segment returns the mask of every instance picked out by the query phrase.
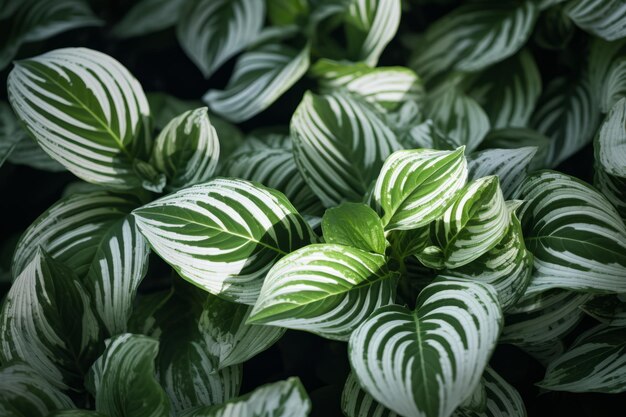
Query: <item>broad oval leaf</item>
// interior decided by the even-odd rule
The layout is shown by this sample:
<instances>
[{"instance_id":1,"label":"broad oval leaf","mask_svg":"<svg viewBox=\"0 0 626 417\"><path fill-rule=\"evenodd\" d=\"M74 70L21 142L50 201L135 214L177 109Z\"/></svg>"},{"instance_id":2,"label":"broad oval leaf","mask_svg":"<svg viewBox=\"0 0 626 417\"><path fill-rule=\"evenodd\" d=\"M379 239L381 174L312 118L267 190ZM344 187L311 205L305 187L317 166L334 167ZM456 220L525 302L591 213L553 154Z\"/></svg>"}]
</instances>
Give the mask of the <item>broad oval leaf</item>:
<instances>
[{"instance_id":1,"label":"broad oval leaf","mask_svg":"<svg viewBox=\"0 0 626 417\"><path fill-rule=\"evenodd\" d=\"M374 187L373 198L387 230L404 230L415 229L428 224L442 214L464 186L467 180L467 162L464 155L464 148L462 147L454 151L439 151L426 149L406 150L395 152L384 163Z\"/></svg>"},{"instance_id":2,"label":"broad oval leaf","mask_svg":"<svg viewBox=\"0 0 626 417\"><path fill-rule=\"evenodd\" d=\"M522 185L519 193L516 197L526 202L519 211L526 246L535 257L533 275L528 291L531 294L553 288L562 288L581 291L610 292L626 292L626 227L616 211L607 199L586 183L566 175L551 171L543 171L530 175Z\"/></svg>"},{"instance_id":3,"label":"broad oval leaf","mask_svg":"<svg viewBox=\"0 0 626 417\"><path fill-rule=\"evenodd\" d=\"M457 406L472 394L478 383L496 343L501 326L502 316L495 291L490 286L478 283L440 282L429 285L419 294L416 310L412 312L405 307L395 306L382 307L370 316L351 336L349 346L350 362L361 386L383 405L403 416L410 417L422 417L449 416Z\"/></svg>"},{"instance_id":4,"label":"broad oval leaf","mask_svg":"<svg viewBox=\"0 0 626 417\"><path fill-rule=\"evenodd\" d=\"M620 0L576 0L567 5L567 13L572 20L580 27L586 31L610 41L626 37L626 25L624 21L626 18L626 4Z\"/></svg>"},{"instance_id":5,"label":"broad oval leaf","mask_svg":"<svg viewBox=\"0 0 626 417\"><path fill-rule=\"evenodd\" d=\"M315 240L313 232L282 193L244 180L218 178L203 184L184 189L147 204L133 212L140 230L156 253L172 266L183 278L212 293L240 303L253 304L258 296L264 276L275 262L284 255Z\"/></svg>"},{"instance_id":6,"label":"broad oval leaf","mask_svg":"<svg viewBox=\"0 0 626 417\"><path fill-rule=\"evenodd\" d=\"M213 112L233 122L241 122L249 119L264 110L272 104L305 74L309 66L309 46L307 45L301 49L295 49L281 44L266 44L245 53L239 58L228 83L224 90L210 90L203 96L203 100ZM253 0L261 4L258 0Z\"/></svg>"},{"instance_id":7,"label":"broad oval leaf","mask_svg":"<svg viewBox=\"0 0 626 417\"><path fill-rule=\"evenodd\" d=\"M170 121L160 133L156 140L152 151L151 162L156 169L164 174L167 180L166 190L174 190L208 181L215 172L219 156L220 149L217 134L209 119L207 108L200 108L195 110L189 110Z\"/></svg>"},{"instance_id":8,"label":"broad oval leaf","mask_svg":"<svg viewBox=\"0 0 626 417\"><path fill-rule=\"evenodd\" d=\"M367 251L384 255L387 245L385 238L384 228L380 218L369 206L359 203L344 203L337 207L327 209L322 219L321 225L324 237L326 243L336 244L350 246Z\"/></svg>"},{"instance_id":9,"label":"broad oval leaf","mask_svg":"<svg viewBox=\"0 0 626 417\"><path fill-rule=\"evenodd\" d=\"M397 275L389 270L384 256L345 246L326 243L311 245L300 249L286 256L274 265L266 277L258 299L248 320L249 323L265 324L309 331L327 338L339 340L347 340L354 329L374 311L380 306L390 304L394 301Z\"/></svg>"},{"instance_id":10,"label":"broad oval leaf","mask_svg":"<svg viewBox=\"0 0 626 417\"><path fill-rule=\"evenodd\" d=\"M294 143L294 155L300 171L307 182L326 207L332 207L344 201L361 201L371 183L377 176L386 158L393 152L402 148L394 134L384 122L367 104L345 94L339 94L320 96L307 92L291 119L291 130Z\"/></svg>"},{"instance_id":11,"label":"broad oval leaf","mask_svg":"<svg viewBox=\"0 0 626 417\"><path fill-rule=\"evenodd\" d=\"M143 91L137 80L116 60L99 52L83 48L66 48L55 50L31 59L19 61L9 75L7 83L10 102L29 133L49 155L77 176L85 181L116 189L132 189L142 185L142 180L135 171L133 161L145 156L151 145L145 136L146 120L149 116L149 107Z\"/></svg>"},{"instance_id":12,"label":"broad oval leaf","mask_svg":"<svg viewBox=\"0 0 626 417\"><path fill-rule=\"evenodd\" d=\"M492 175L498 176L500 185L505 199L512 198L515 192L527 175L530 166L537 152L537 147L520 147L515 149L489 149L477 152L469 156L468 161L469 179L473 180Z\"/></svg>"},{"instance_id":13,"label":"broad oval leaf","mask_svg":"<svg viewBox=\"0 0 626 417\"><path fill-rule=\"evenodd\" d=\"M591 88L594 94L602 112L606 114L620 98L626 96L626 39L612 42L608 42L597 38L591 41L589 61L589 72Z\"/></svg>"},{"instance_id":14,"label":"broad oval leaf","mask_svg":"<svg viewBox=\"0 0 626 417\"><path fill-rule=\"evenodd\" d=\"M247 47L256 40L261 31L265 15L265 2L256 0L192 0L186 2L184 9L180 11L180 15L177 27L177 36L182 48L201 71L205 77L209 77L212 73L229 59Z\"/></svg>"}]
</instances>

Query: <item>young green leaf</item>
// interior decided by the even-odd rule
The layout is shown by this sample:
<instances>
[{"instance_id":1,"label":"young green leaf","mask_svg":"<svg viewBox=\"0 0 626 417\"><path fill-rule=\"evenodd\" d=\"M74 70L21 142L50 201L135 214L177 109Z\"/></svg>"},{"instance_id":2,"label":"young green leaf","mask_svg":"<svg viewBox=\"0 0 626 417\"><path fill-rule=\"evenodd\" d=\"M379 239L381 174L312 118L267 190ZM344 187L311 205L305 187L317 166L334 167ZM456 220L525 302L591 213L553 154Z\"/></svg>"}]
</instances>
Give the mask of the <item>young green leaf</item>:
<instances>
[{"instance_id":1,"label":"young green leaf","mask_svg":"<svg viewBox=\"0 0 626 417\"><path fill-rule=\"evenodd\" d=\"M282 193L244 180L228 179L215 179L203 184L186 188L145 205L133 212L139 228L157 254L172 266L183 278L212 293L240 303L253 304L258 296L264 275L278 259L292 251L309 243L316 239L313 232Z\"/></svg>"},{"instance_id":2,"label":"young green leaf","mask_svg":"<svg viewBox=\"0 0 626 417\"><path fill-rule=\"evenodd\" d=\"M134 4L131 8L113 28L111 34L120 38L128 38L140 36L166 29L175 25L179 18L180 11L186 0L141 0Z\"/></svg>"},{"instance_id":3,"label":"young green leaf","mask_svg":"<svg viewBox=\"0 0 626 417\"><path fill-rule=\"evenodd\" d=\"M332 207L344 201L361 201L371 183L377 176L386 158L393 152L401 148L394 134L376 112L365 103L344 93L325 96L319 96L307 92L292 117L291 130L294 143L294 155L300 171L307 182L326 207Z\"/></svg>"},{"instance_id":4,"label":"young green leaf","mask_svg":"<svg viewBox=\"0 0 626 417\"><path fill-rule=\"evenodd\" d=\"M309 331L331 339L347 340L353 330L375 310L394 301L397 275L389 270L384 256L367 252L356 248L326 243L306 246L286 256L274 265L266 277L258 299L248 319L248 323L265 324Z\"/></svg>"},{"instance_id":5,"label":"young green leaf","mask_svg":"<svg viewBox=\"0 0 626 417\"><path fill-rule=\"evenodd\" d=\"M449 416L475 389L497 341L502 318L495 291L490 286L477 283L441 282L432 284L425 288L418 297L416 310L412 312L405 307L387 306L379 309L354 331L350 339L349 352L351 365L362 387L385 406L403 416L420 417Z\"/></svg>"},{"instance_id":6,"label":"young green leaf","mask_svg":"<svg viewBox=\"0 0 626 417\"><path fill-rule=\"evenodd\" d=\"M241 122L249 119L264 110L272 104L305 74L309 66L309 45L301 49L295 49L284 45L269 43L253 49L243 54L238 60L229 82L224 90L209 90L203 97L203 101L217 114L232 122Z\"/></svg>"},{"instance_id":7,"label":"young green leaf","mask_svg":"<svg viewBox=\"0 0 626 417\"><path fill-rule=\"evenodd\" d=\"M329 243L355 247L367 251L384 255L387 244L385 238L384 229L380 218L371 208L364 204L358 203L344 203L337 207L327 209L323 217L321 224L325 242Z\"/></svg>"},{"instance_id":8,"label":"young green leaf","mask_svg":"<svg viewBox=\"0 0 626 417\"><path fill-rule=\"evenodd\" d=\"M186 2L185 7L179 12L180 16L177 26L177 35L181 46L190 58L202 72L204 76L208 77L217 69L229 59L243 50L256 40L261 31L265 15L265 2L256 0L192 0Z\"/></svg>"},{"instance_id":9,"label":"young green leaf","mask_svg":"<svg viewBox=\"0 0 626 417\"><path fill-rule=\"evenodd\" d=\"M140 84L119 62L102 53L84 48L66 48L56 50L27 60L19 61L9 75L7 83L10 103L30 134L49 155L83 180L115 189L131 189L141 186L142 180L135 171L133 162L138 158L145 157L151 146L145 131L149 111L148 104Z\"/></svg>"},{"instance_id":10,"label":"young green leaf","mask_svg":"<svg viewBox=\"0 0 626 417\"><path fill-rule=\"evenodd\" d=\"M393 153L385 162L374 187L373 198L386 230L406 230L418 228L426 225L443 214L447 207L454 199L465 184L467 179L467 162L464 155L464 148L462 147L454 151L438 151L426 149L406 150Z\"/></svg>"},{"instance_id":11,"label":"young green leaf","mask_svg":"<svg viewBox=\"0 0 626 417\"><path fill-rule=\"evenodd\" d=\"M567 4L567 13L572 20L581 28L608 41L616 40L621 38L626 37L626 28L623 22L626 17L626 4L619 0L576 0Z\"/></svg>"},{"instance_id":12,"label":"young green leaf","mask_svg":"<svg viewBox=\"0 0 626 417\"><path fill-rule=\"evenodd\" d=\"M89 366L98 354L101 333L99 324L91 307L89 296L71 269L53 259L43 251L38 250L33 259L15 280L7 296L0 314L0 360L3 364L13 360L20 360L27 363L52 385L64 389L70 388L79 391L83 390L83 378Z\"/></svg>"},{"instance_id":13,"label":"young green leaf","mask_svg":"<svg viewBox=\"0 0 626 417\"><path fill-rule=\"evenodd\" d=\"M611 292L626 292L626 227L616 211L607 199L586 183L566 175L551 171L542 171L530 175L522 185L519 193L516 197L526 202L519 211L520 220L522 224L526 246L535 257L533 276L528 291L529 295L552 288L563 288L580 291Z\"/></svg>"}]
</instances>

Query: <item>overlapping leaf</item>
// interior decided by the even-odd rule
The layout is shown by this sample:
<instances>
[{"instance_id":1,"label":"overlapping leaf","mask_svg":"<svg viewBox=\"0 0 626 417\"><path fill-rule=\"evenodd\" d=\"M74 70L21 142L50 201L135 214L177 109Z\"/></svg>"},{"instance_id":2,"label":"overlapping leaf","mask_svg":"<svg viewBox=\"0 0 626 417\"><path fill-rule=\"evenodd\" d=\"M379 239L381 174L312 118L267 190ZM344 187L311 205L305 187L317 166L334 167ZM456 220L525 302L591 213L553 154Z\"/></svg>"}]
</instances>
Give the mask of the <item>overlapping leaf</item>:
<instances>
[{"instance_id":1,"label":"overlapping leaf","mask_svg":"<svg viewBox=\"0 0 626 417\"><path fill-rule=\"evenodd\" d=\"M577 0L567 5L567 12L570 18L581 28L591 33L610 41L626 37L626 24L623 22L626 17L626 4L619 0Z\"/></svg>"},{"instance_id":2,"label":"overlapping leaf","mask_svg":"<svg viewBox=\"0 0 626 417\"><path fill-rule=\"evenodd\" d=\"M174 26L178 20L181 8L185 4L185 0L141 0L134 5L114 27L111 33L115 36L123 38L127 38L139 36L162 30Z\"/></svg>"},{"instance_id":3,"label":"overlapping leaf","mask_svg":"<svg viewBox=\"0 0 626 417\"><path fill-rule=\"evenodd\" d=\"M584 304L583 309L586 313L602 323L611 326L626 327L626 299L625 294L617 294L597 297Z\"/></svg>"},{"instance_id":4,"label":"overlapping leaf","mask_svg":"<svg viewBox=\"0 0 626 417\"><path fill-rule=\"evenodd\" d=\"M601 111L607 113L620 98L626 96L626 40L620 40L612 42L608 42L600 39L594 39L591 41L589 61L589 72L591 88L595 96Z\"/></svg>"},{"instance_id":5,"label":"overlapping leaf","mask_svg":"<svg viewBox=\"0 0 626 417\"><path fill-rule=\"evenodd\" d=\"M359 203L345 203L337 207L327 209L322 220L321 224L325 242L328 243L349 246L374 253L384 254L387 246L382 222L376 212L366 205Z\"/></svg>"},{"instance_id":6,"label":"overlapping leaf","mask_svg":"<svg viewBox=\"0 0 626 417\"><path fill-rule=\"evenodd\" d=\"M551 143L550 139L542 134L530 129L520 128L508 128L504 129L493 129L485 138L479 149L483 150L496 149L500 148L513 150L526 147L536 147L536 153L529 165L529 170L533 171L539 169L543 169L547 167L547 163L550 151Z\"/></svg>"}]
</instances>

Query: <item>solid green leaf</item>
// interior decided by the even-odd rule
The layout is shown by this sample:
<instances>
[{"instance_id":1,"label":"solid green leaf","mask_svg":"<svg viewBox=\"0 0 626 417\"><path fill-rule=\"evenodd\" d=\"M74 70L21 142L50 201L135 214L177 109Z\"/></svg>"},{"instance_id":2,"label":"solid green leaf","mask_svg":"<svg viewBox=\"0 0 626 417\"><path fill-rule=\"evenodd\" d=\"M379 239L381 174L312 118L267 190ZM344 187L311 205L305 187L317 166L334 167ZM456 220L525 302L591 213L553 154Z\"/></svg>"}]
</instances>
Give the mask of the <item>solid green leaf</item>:
<instances>
[{"instance_id":1,"label":"solid green leaf","mask_svg":"<svg viewBox=\"0 0 626 417\"><path fill-rule=\"evenodd\" d=\"M582 29L609 41L615 40L626 37L626 26L623 21L626 17L626 4L620 0L575 0L567 4L567 13L572 20Z\"/></svg>"},{"instance_id":2,"label":"solid green leaf","mask_svg":"<svg viewBox=\"0 0 626 417\"><path fill-rule=\"evenodd\" d=\"M314 233L282 193L244 180L218 178L200 185L186 188L145 205L133 212L140 230L156 253L173 267L183 278L212 293L240 303L253 304L258 296L265 274L278 259L292 251L315 240Z\"/></svg>"},{"instance_id":3,"label":"solid green leaf","mask_svg":"<svg viewBox=\"0 0 626 417\"><path fill-rule=\"evenodd\" d=\"M467 162L464 156L464 147L451 151L439 151L427 149L404 150L393 153L384 163L374 187L373 198L377 209L387 230L405 230L418 228L426 225L441 215L457 196L467 180Z\"/></svg>"},{"instance_id":4,"label":"solid green leaf","mask_svg":"<svg viewBox=\"0 0 626 417\"><path fill-rule=\"evenodd\" d=\"M116 189L131 189L141 186L143 179L135 172L133 163L139 158L145 157L151 145L144 130L149 113L148 104L140 84L119 62L100 52L83 48L66 48L55 50L31 59L19 61L9 75L7 82L10 102L29 133L48 154L80 178L88 182Z\"/></svg>"},{"instance_id":5,"label":"solid green leaf","mask_svg":"<svg viewBox=\"0 0 626 417\"><path fill-rule=\"evenodd\" d=\"M121 38L129 38L148 34L169 28L175 25L179 18L180 11L186 0L140 0L127 11L123 17L113 28L111 32L114 36Z\"/></svg>"},{"instance_id":6,"label":"solid green leaf","mask_svg":"<svg viewBox=\"0 0 626 417\"><path fill-rule=\"evenodd\" d=\"M495 292L489 285L466 282L442 282L429 285L419 295L415 312L400 306L388 306L380 308L352 333L349 345L350 362L361 386L383 405L403 416L419 417L448 416L472 394L477 385L496 344L501 325L502 316Z\"/></svg>"},{"instance_id":7,"label":"solid green leaf","mask_svg":"<svg viewBox=\"0 0 626 417\"><path fill-rule=\"evenodd\" d=\"M388 269L385 257L347 246L326 243L306 246L288 255L275 264L266 277L258 299L248 320L249 323L264 324L309 331L327 338L339 340L347 340L353 330L380 306L394 302L397 275Z\"/></svg>"},{"instance_id":8,"label":"solid green leaf","mask_svg":"<svg viewBox=\"0 0 626 417\"><path fill-rule=\"evenodd\" d=\"M323 217L321 225L324 237L326 243L336 244L354 247L367 251L384 255L387 244L386 243L383 225L378 215L371 208L364 204L358 203L344 203L337 207L327 209Z\"/></svg>"},{"instance_id":9,"label":"solid green leaf","mask_svg":"<svg viewBox=\"0 0 626 417\"><path fill-rule=\"evenodd\" d=\"M100 326L92 309L90 299L84 287L70 268L54 260L45 252L38 250L32 260L16 278L7 295L0 314L0 361L4 363L14 360L19 360L27 363L51 384L59 388L79 391L83 390L83 379L91 363L99 353L101 340Z\"/></svg>"},{"instance_id":10,"label":"solid green leaf","mask_svg":"<svg viewBox=\"0 0 626 417\"><path fill-rule=\"evenodd\" d=\"M232 122L241 122L249 119L267 108L298 81L306 72L309 66L309 46L307 45L301 49L297 49L276 43L269 43L250 50L245 53L240 57L224 90L210 90L203 96L203 100L213 112Z\"/></svg>"},{"instance_id":11,"label":"solid green leaf","mask_svg":"<svg viewBox=\"0 0 626 417\"><path fill-rule=\"evenodd\" d=\"M265 15L265 2L256 0L188 0L180 12L177 28L177 34L180 45L189 57L202 72L204 76L208 77L228 60L243 50L256 40L261 31Z\"/></svg>"}]
</instances>

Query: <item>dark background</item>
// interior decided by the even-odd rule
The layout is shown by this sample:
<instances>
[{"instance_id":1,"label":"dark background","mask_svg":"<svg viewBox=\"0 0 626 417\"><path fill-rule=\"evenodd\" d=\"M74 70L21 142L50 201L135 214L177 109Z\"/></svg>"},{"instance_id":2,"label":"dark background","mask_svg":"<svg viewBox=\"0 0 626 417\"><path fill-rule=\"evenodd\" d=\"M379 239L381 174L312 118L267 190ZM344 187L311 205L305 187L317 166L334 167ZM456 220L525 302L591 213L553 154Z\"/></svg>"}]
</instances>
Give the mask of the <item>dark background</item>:
<instances>
[{"instance_id":1,"label":"dark background","mask_svg":"<svg viewBox=\"0 0 626 417\"><path fill-rule=\"evenodd\" d=\"M119 40L108 36L111 25L120 19L129 7L130 2L100 0L93 3L96 14L107 22L105 27L77 29L40 42L23 45L16 59L32 56L60 47L84 46L104 52L116 58L134 74L147 92L160 91L185 99L199 99L210 88L222 88L226 83L233 67L232 59L207 81L178 45L173 29L133 39ZM296 375L301 378L313 401L313 416L340 416L340 396L349 368L345 343L329 341L304 332L289 331L276 345L244 364L243 394L264 383ZM541 380L544 374L544 368L531 357L513 346L501 345L495 352L491 364L506 380L516 387L524 399L529 416L586 416L593 417L626 415L626 395L580 394L553 392L542 393L533 384ZM5 268L10 264L11 244L44 210L58 200L65 186L76 179L71 173L50 173L6 163L0 168L0 245L0 262ZM574 36L568 49L562 52L544 51L532 41L528 44L541 70L544 88L553 76L572 73L585 64L586 36L578 30ZM260 127L275 125L288 125L291 116L305 91L316 84L305 77L267 110L238 126L245 132ZM450 6L426 5L404 13L399 34L423 31L428 23L450 10ZM593 152L591 144L557 168L591 183L593 174ZM402 45L398 36L385 51L379 65L405 65L408 52ZM155 260L141 290L145 292L163 287L164 265ZM0 100L7 101L5 82L11 66L0 72ZM591 319L586 318L568 340L596 323Z\"/></svg>"}]
</instances>

